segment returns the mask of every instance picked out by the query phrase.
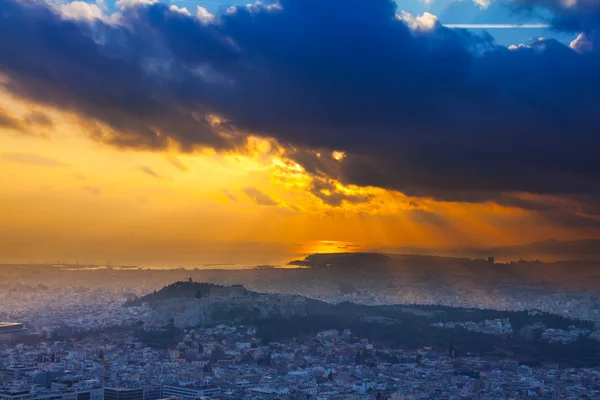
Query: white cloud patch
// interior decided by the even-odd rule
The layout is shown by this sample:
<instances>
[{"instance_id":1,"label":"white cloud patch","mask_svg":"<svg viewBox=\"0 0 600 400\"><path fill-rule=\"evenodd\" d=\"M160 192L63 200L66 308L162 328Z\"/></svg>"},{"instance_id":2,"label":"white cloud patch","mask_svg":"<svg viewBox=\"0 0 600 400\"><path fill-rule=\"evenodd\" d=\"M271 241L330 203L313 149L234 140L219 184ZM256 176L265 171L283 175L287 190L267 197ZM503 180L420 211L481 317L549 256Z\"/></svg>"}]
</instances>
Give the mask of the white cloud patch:
<instances>
[{"instance_id":1,"label":"white cloud patch","mask_svg":"<svg viewBox=\"0 0 600 400\"><path fill-rule=\"evenodd\" d=\"M282 5L281 5L278 0L271 4L266 4L259 0L257 0L252 4L248 4L247 3L246 8L251 10L256 11L262 8L263 8L269 11L275 10L279 10L283 9Z\"/></svg>"},{"instance_id":2,"label":"white cloud patch","mask_svg":"<svg viewBox=\"0 0 600 400\"><path fill-rule=\"evenodd\" d=\"M117 0L115 4L120 9L125 9L137 6L138 5L149 5L154 4L159 0Z\"/></svg>"},{"instance_id":3,"label":"white cloud patch","mask_svg":"<svg viewBox=\"0 0 600 400\"><path fill-rule=\"evenodd\" d=\"M207 24L214 22L215 18L216 17L203 7L199 6L197 6L197 10L196 15L197 17L202 23Z\"/></svg>"},{"instance_id":4,"label":"white cloud patch","mask_svg":"<svg viewBox=\"0 0 600 400\"><path fill-rule=\"evenodd\" d=\"M520 44L518 45L510 45L508 48L509 50L514 51L522 49L527 49L532 47L524 44Z\"/></svg>"},{"instance_id":5,"label":"white cloud patch","mask_svg":"<svg viewBox=\"0 0 600 400\"><path fill-rule=\"evenodd\" d=\"M248 11L253 12L257 12L261 10L273 11L274 10L281 10L284 8L279 1L275 1L274 3L270 4L266 4L259 0L257 0L253 3L249 3L244 6L242 5L233 5L228 8L226 12L227 15L231 15L236 14L237 10L245 7Z\"/></svg>"},{"instance_id":6,"label":"white cloud patch","mask_svg":"<svg viewBox=\"0 0 600 400\"><path fill-rule=\"evenodd\" d=\"M100 5L85 2L83 1L74 1L74 2L63 4L57 6L59 12L64 19L81 20L92 21L96 19L105 20L107 17Z\"/></svg>"},{"instance_id":7,"label":"white cloud patch","mask_svg":"<svg viewBox=\"0 0 600 400\"><path fill-rule=\"evenodd\" d=\"M415 15L405 11L403 11L395 17L400 20L404 22L411 30L421 32L432 32L439 22L437 16L430 13L426 12L421 15L413 16Z\"/></svg>"},{"instance_id":8,"label":"white cloud patch","mask_svg":"<svg viewBox=\"0 0 600 400\"><path fill-rule=\"evenodd\" d=\"M180 8L176 5L172 4L169 9L173 12L177 12L187 16L191 16L191 13L184 7Z\"/></svg>"},{"instance_id":9,"label":"white cloud patch","mask_svg":"<svg viewBox=\"0 0 600 400\"><path fill-rule=\"evenodd\" d=\"M482 9L488 9L491 4L492 0L473 0L474 4Z\"/></svg>"},{"instance_id":10,"label":"white cloud patch","mask_svg":"<svg viewBox=\"0 0 600 400\"><path fill-rule=\"evenodd\" d=\"M582 33L577 36L577 38L570 43L570 47L576 51L582 53L589 52L593 50L593 38L586 33Z\"/></svg>"}]
</instances>

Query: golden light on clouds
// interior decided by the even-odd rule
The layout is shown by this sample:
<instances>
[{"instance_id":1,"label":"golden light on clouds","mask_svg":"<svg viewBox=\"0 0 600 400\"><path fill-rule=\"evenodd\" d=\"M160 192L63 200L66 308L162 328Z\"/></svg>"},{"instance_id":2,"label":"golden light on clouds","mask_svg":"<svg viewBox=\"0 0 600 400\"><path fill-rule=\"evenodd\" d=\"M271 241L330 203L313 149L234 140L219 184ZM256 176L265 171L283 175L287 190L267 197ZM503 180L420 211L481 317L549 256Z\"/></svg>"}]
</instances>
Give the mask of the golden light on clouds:
<instances>
[{"instance_id":1,"label":"golden light on clouds","mask_svg":"<svg viewBox=\"0 0 600 400\"><path fill-rule=\"evenodd\" d=\"M341 151L333 151L332 153L332 157L337 161L342 161L345 157L345 153Z\"/></svg>"},{"instance_id":2,"label":"golden light on clouds","mask_svg":"<svg viewBox=\"0 0 600 400\"><path fill-rule=\"evenodd\" d=\"M558 237L564 232L540 223L532 224L532 215L526 211L489 204L446 203L427 199L410 198L401 193L378 188L345 185L333 179L310 175L273 140L250 136L235 150L219 153L209 149L181 152L174 144L161 151L123 149L103 143L102 127L71 114L23 102L0 91L0 110L24 125L0 125L0 262L63 261L134 263L145 265L194 266L212 262L257 263L283 263L299 254L354 251L386 246L441 246L513 244L552 236ZM344 162L346 155L340 150L330 153L335 162ZM218 116L208 116L211 125L224 123Z\"/></svg>"}]
</instances>

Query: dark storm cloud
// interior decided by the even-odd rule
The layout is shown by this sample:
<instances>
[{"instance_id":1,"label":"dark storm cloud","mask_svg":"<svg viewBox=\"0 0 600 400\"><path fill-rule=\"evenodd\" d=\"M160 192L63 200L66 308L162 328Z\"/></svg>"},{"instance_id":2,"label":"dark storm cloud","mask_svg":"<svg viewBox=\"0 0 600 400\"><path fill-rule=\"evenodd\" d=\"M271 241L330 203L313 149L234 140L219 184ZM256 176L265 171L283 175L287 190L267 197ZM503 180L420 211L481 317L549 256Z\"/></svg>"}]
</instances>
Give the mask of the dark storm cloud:
<instances>
[{"instance_id":1,"label":"dark storm cloud","mask_svg":"<svg viewBox=\"0 0 600 400\"><path fill-rule=\"evenodd\" d=\"M231 133L236 129L274 137L295 152L295 160L322 179L335 178L345 183L394 189L410 195L453 201L492 202L504 193L523 192L571 197L600 195L600 134L600 53L591 45L583 55L554 40L537 41L529 47L512 50L497 46L489 36L476 36L462 30L449 30L431 20L403 22L396 19L396 4L390 0L282 0L280 8L261 5L241 7L221 17L215 25L170 10L166 3L135 7L123 12L120 25L66 21L40 4L5 0L0 5L0 63L10 79L8 89L22 96L71 110L109 126L117 133L98 131L97 138L121 146L163 148L173 140L187 150L199 145L221 149L238 143ZM556 0L519 0L512 8L550 11L556 27L592 32L598 21L598 1L578 0L567 9ZM315 148L325 153L342 149L347 155L340 163L329 156L316 157ZM203 117L210 112L224 117L227 123L215 128Z\"/></svg>"},{"instance_id":2,"label":"dark storm cloud","mask_svg":"<svg viewBox=\"0 0 600 400\"><path fill-rule=\"evenodd\" d=\"M600 218L583 215L575 214L559 210L553 210L549 212L540 213L539 215L549 223L557 226L579 230L592 229L596 229L600 228Z\"/></svg>"},{"instance_id":3,"label":"dark storm cloud","mask_svg":"<svg viewBox=\"0 0 600 400\"><path fill-rule=\"evenodd\" d=\"M549 197L545 196L530 198L523 198L508 194L502 194L492 200L496 203L505 206L523 209L538 215L543 219L552 225L577 229L600 228L600 199L596 196L569 196Z\"/></svg>"},{"instance_id":4,"label":"dark storm cloud","mask_svg":"<svg viewBox=\"0 0 600 400\"><path fill-rule=\"evenodd\" d=\"M181 14L169 12L166 5L138 9L141 15L131 12L124 17L132 28L107 25L98 20L93 25L83 22L64 20L41 2L8 0L0 3L0 65L9 78L8 89L14 93L50 105L74 110L83 116L106 124L119 133L101 136L106 141L119 146L162 148L168 144L167 135L185 147L196 143L219 148L226 144L220 136L214 134L205 120L190 111L190 105L201 115L205 107L190 98L186 107L181 106L190 93L200 94L200 88L192 84L194 73L176 61L165 76L160 68L166 68L173 50L168 49L168 32L161 33L152 29L152 24L164 13L166 22L182 20L184 27L187 20Z\"/></svg>"}]
</instances>

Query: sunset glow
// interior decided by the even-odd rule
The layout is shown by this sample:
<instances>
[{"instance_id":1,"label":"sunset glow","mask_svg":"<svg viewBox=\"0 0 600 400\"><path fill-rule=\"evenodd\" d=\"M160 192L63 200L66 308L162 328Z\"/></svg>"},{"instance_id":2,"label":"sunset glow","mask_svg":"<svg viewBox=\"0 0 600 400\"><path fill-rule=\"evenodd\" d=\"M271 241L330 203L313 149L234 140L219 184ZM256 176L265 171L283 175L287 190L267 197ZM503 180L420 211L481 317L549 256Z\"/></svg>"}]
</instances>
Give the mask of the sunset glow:
<instances>
[{"instance_id":1,"label":"sunset glow","mask_svg":"<svg viewBox=\"0 0 600 400\"><path fill-rule=\"evenodd\" d=\"M365 63L339 42L335 29L353 31L348 26L314 27L327 41L295 44L300 50L287 54L271 30L291 23L287 41L314 37L292 33L296 13L309 6L276 4L190 10L160 3L117 2L113 4L23 2L11 0L6 11L36 21L51 17L54 24L79 29L95 63L87 66L79 48L64 56L60 42L50 47L43 36L24 37L22 46L5 40L0 83L0 262L81 261L195 266L213 262L282 264L297 254L362 250L398 246L441 247L510 245L551 238L567 240L599 236L600 230L593 171L595 139L583 122L553 135L545 132L565 121L545 122L542 128L524 112L513 118L509 113L516 101L525 109L537 103L539 116L559 106L545 98L512 98L527 91L490 80L513 82L521 64L515 57L543 57L555 48L567 51L574 69L587 77L583 54L591 48L592 34L581 33L570 45L544 39L505 48L487 36L487 52L478 53L457 39L458 23L447 29L429 10L415 16L389 2L368 18L359 12L351 15L376 44L359 43L376 60L391 60L398 65L387 70L386 62ZM454 55L438 54L420 42L438 34ZM595 107L573 109L569 121L583 121ZM140 56L134 51L136 34L148 46ZM582 132L574 139L561 154L566 132ZM480 73L503 61L508 66L487 76ZM247 42L246 28L269 44ZM193 43L204 40L207 47L195 59ZM494 92L478 100L469 98L483 88ZM43 63L31 62L38 48L45 51ZM431 72L451 61L457 70ZM157 41L169 55L166 59L150 44ZM395 45L407 52L398 58L388 50ZM188 37L173 28L181 23L191 30ZM423 60L423 65L408 66L401 58ZM484 103L490 99L509 99L508 104ZM129 46L131 59L122 54L119 46ZM333 10L321 10L325 18L336 18ZM258 18L247 27L244 15ZM521 76L527 83L534 74L526 71ZM397 75L394 69L405 68L407 76ZM424 54L414 58L415 48L423 48ZM79 46L69 34L63 41ZM542 147L539 137L553 139ZM539 84L531 83L532 94ZM364 85L361 76L370 76Z\"/></svg>"},{"instance_id":2,"label":"sunset glow","mask_svg":"<svg viewBox=\"0 0 600 400\"><path fill-rule=\"evenodd\" d=\"M346 186L332 179L315 193L312 188L316 178L286 156L286 152L274 142L256 137L234 152L216 153L200 149L187 152L177 150L157 151L117 148L98 141L89 121L68 113L35 106L53 118L53 126L32 128L25 131L0 128L2 151L0 156L2 216L0 220L1 250L5 261L20 262L65 261L131 263L141 259L146 266L168 264L192 266L221 261L249 264L264 261L283 263L296 255L317 252L347 252L385 246L442 246L512 244L553 236L571 239L581 234L549 226L530 212L493 204L446 203L425 198L410 198L399 192L371 187ZM31 105L4 92L1 107L21 119ZM336 152L332 158L343 163L342 153ZM340 196L339 203L329 200ZM240 250L234 256L230 249Z\"/></svg>"}]
</instances>

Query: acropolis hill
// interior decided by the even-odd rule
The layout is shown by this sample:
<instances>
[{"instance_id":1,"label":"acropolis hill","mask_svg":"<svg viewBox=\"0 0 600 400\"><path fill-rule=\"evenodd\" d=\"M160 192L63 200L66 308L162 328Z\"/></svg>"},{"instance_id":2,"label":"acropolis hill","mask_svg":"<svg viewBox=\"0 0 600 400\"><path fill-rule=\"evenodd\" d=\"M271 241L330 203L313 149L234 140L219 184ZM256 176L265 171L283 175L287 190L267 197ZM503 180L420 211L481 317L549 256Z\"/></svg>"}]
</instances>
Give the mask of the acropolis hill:
<instances>
[{"instance_id":1,"label":"acropolis hill","mask_svg":"<svg viewBox=\"0 0 600 400\"><path fill-rule=\"evenodd\" d=\"M158 328L168 325L172 320L175 327L180 328L194 327L206 324L212 324L235 319L242 319L246 317L263 318L302 316L307 316L306 299L301 296L278 294L263 294L247 291L242 285L224 286L201 284L193 282L178 282L162 289L171 293L168 297L163 297L159 300L151 300L146 303L144 297L138 300L151 306L153 310L151 317L146 321L145 328ZM197 285L202 285L202 289L191 298L190 294Z\"/></svg>"}]
</instances>

